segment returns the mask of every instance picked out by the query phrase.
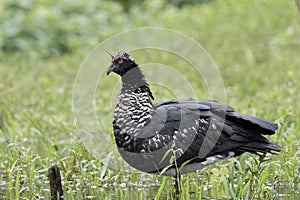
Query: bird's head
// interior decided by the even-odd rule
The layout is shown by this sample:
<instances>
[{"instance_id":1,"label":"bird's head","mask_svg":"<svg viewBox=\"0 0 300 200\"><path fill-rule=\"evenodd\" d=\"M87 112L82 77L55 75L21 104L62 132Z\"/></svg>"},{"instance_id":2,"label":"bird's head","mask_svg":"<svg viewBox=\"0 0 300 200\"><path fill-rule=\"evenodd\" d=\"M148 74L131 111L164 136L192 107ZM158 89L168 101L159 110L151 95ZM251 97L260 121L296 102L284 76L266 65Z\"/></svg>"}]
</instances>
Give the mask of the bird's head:
<instances>
[{"instance_id":1,"label":"bird's head","mask_svg":"<svg viewBox=\"0 0 300 200\"><path fill-rule=\"evenodd\" d=\"M112 59L112 62L108 70L107 71L107 75L108 75L112 72L113 72L121 76L122 76L129 71L135 67L137 67L137 65L135 62L129 54L125 52L118 52L114 55L111 55Z\"/></svg>"}]
</instances>

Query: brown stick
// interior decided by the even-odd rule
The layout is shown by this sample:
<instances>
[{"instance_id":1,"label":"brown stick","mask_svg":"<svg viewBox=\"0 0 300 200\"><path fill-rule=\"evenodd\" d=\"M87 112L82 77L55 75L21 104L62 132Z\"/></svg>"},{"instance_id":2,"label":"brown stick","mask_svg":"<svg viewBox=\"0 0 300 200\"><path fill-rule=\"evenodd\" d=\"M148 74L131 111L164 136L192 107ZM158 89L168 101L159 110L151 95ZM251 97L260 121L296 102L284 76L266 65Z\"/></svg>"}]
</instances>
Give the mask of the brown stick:
<instances>
[{"instance_id":1,"label":"brown stick","mask_svg":"<svg viewBox=\"0 0 300 200\"><path fill-rule=\"evenodd\" d=\"M51 196L51 200L57 200L58 195L59 197L59 199L62 200L64 199L63 194L63 192L61 180L60 171L57 165L53 166L51 166L48 170L49 174L48 179L49 177L50 186Z\"/></svg>"}]
</instances>

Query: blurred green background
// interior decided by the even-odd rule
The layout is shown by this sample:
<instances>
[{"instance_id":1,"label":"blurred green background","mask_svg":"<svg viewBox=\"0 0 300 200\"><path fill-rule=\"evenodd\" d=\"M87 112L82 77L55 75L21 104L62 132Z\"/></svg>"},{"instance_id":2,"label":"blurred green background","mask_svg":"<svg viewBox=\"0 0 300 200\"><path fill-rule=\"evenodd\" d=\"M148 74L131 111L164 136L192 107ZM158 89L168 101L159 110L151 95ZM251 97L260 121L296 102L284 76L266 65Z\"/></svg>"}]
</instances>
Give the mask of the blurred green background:
<instances>
[{"instance_id":1,"label":"blurred green background","mask_svg":"<svg viewBox=\"0 0 300 200\"><path fill-rule=\"evenodd\" d=\"M238 111L273 120L280 124L278 133L270 138L283 145L283 153L271 158L275 164L262 187L249 194L258 198L270 198L279 193L288 193L299 186L300 178L299 164L300 124L299 90L300 86L300 47L299 22L295 0L242 0L204 0L200 1L192 0L128 0L109 1L53 0L1 0L0 5L0 163L0 197L7 198L29 197L31 195L47 196L47 169L51 163L58 163L62 170L64 179L71 180L65 187L79 193L83 196L96 195L100 188L91 188L87 186L87 180L99 180L88 184L97 186L105 184L112 185L124 177L111 174L87 152L75 134L76 130L72 112L72 91L77 71L84 59L97 44L119 32L142 27L162 27L177 30L194 39L206 49L216 63L224 80L228 103ZM103 119L106 124L110 124L112 117L107 96L112 93L109 86L98 94L101 108L110 114ZM274 183L280 183L293 189L285 191L268 187ZM204 99L209 98L197 80L192 79L195 85L199 85L200 97ZM243 175L252 177L245 164ZM220 191L211 196L217 198L225 193ZM248 193L240 194L236 197L249 198ZM96 178L110 177L108 182ZM224 182L220 179L218 187L222 188ZM197 186L189 186L197 194ZM210 180L210 172L206 172L206 179ZM124 193L118 196L120 191L113 195L123 198ZM150 195L139 192L138 197ZM108 192L103 197L111 197L112 193ZM154 87L154 94L161 94ZM107 125L107 131L111 132L111 127ZM100 63L105 67L110 63ZM162 95L162 100L170 97ZM170 60L170 65L177 65ZM39 183L37 177L44 181ZM139 61L144 58L134 58ZM188 185L189 181L183 183Z\"/></svg>"}]
</instances>

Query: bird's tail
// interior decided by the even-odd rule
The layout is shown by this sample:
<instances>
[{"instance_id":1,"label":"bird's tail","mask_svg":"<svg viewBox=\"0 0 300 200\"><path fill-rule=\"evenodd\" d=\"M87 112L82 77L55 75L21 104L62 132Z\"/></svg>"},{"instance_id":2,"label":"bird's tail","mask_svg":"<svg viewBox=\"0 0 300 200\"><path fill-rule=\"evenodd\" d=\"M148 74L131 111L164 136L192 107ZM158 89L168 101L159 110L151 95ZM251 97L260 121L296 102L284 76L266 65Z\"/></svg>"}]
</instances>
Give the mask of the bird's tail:
<instances>
[{"instance_id":1,"label":"bird's tail","mask_svg":"<svg viewBox=\"0 0 300 200\"><path fill-rule=\"evenodd\" d=\"M264 137L263 135L273 135L278 128L277 124L273 122L268 120L247 115L243 114L239 114L234 112L231 112L226 115L225 126L227 124L231 126L233 132L232 136L230 140L237 142L241 144L238 148L239 150L248 152L253 153L272 153L281 151L281 147L276 143Z\"/></svg>"}]
</instances>

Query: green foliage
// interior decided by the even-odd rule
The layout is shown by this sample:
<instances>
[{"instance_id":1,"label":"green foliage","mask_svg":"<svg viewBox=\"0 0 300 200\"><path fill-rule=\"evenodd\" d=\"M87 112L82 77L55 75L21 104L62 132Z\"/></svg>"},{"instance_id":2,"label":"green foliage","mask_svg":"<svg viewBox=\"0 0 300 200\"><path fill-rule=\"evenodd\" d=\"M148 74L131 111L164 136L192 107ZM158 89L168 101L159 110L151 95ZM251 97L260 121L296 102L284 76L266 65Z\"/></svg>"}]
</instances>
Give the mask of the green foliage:
<instances>
[{"instance_id":1,"label":"green foliage","mask_svg":"<svg viewBox=\"0 0 300 200\"><path fill-rule=\"evenodd\" d=\"M3 23L0 32L0 49L4 52L9 52L28 51L32 56L46 57L57 56L68 53L72 53L76 49L80 48L85 45L90 48L110 35L116 32L109 28L113 25L115 30L121 31L135 25L130 22L131 17L136 17L143 14L144 9L148 9L152 3L141 0L137 0L125 1L121 0L115 1L101 1L101 3L95 0L91 1L72 1L66 0L60 1L56 0L52 1L26 0L21 1L15 0L5 0L0 3L0 10L1 12L0 19ZM195 3L195 1L188 2L182 1L171 2L157 1L156 4L161 9L168 4L177 6L181 6L187 3ZM129 11L134 10L136 8L141 10L131 15ZM114 19L111 19L112 15Z\"/></svg>"},{"instance_id":2,"label":"green foliage","mask_svg":"<svg viewBox=\"0 0 300 200\"><path fill-rule=\"evenodd\" d=\"M299 95L300 66L299 51L300 47L299 28L294 1L279 0L275 2L264 0L228 1L218 0L202 4L191 4L179 7L168 4L164 0L136 2L126 10L121 3L113 1L56 1L5 0L0 2L0 18L2 22L0 32L0 94L0 199L27 199L42 198L49 199L49 184L47 180L47 168L53 164L58 164L61 170L67 199L89 198L102 199L145 199L149 198L172 199L173 179L135 172L127 173L110 170L88 152L77 136L72 111L72 90L77 71L84 58L96 44L118 32L144 26L159 26L181 31L202 44L215 61L226 85L227 103L240 112L275 120L279 125L278 134L268 137L283 146L281 154L264 157L244 155L239 158L215 164L195 173L184 175L182 179L183 192L179 199L227 198L240 199L274 199L280 196L299 199L300 170L299 141L300 118ZM106 116L101 116L105 126L110 123L112 118L110 103L111 84L106 83L96 95L100 103L96 106L96 110L105 110ZM185 63L180 63L179 71L187 74L190 82L197 90L197 95L204 99L211 98L202 83L193 74L185 70ZM156 87L152 87L159 100L170 99L170 93L162 93ZM137 60L150 59L146 51L139 54ZM165 60L171 66L178 66L178 59ZM152 59L164 59L163 55L156 54ZM110 133L111 125L105 127L105 131ZM99 63L106 67L109 63Z\"/></svg>"},{"instance_id":3,"label":"green foliage","mask_svg":"<svg viewBox=\"0 0 300 200\"><path fill-rule=\"evenodd\" d=\"M52 1L25 0L21 1L15 0L5 0L0 3L0 9L3 11L0 18L3 23L0 33L1 37L0 44L0 48L5 52L27 51L35 56L47 57L60 55L73 52L76 49L86 45L90 47L100 41L104 39L105 32L110 25L110 16L115 15L115 16L122 15L122 9L118 4L108 1L103 1L100 3L97 1L72 1L66 0L60 1L56 0Z\"/></svg>"}]
</instances>

